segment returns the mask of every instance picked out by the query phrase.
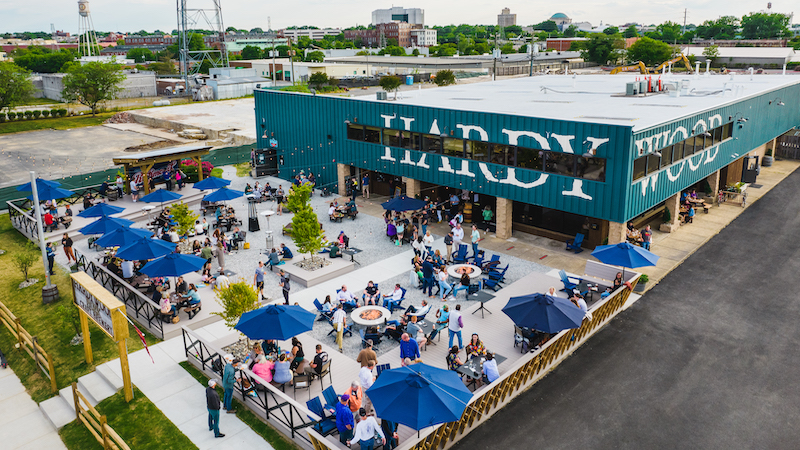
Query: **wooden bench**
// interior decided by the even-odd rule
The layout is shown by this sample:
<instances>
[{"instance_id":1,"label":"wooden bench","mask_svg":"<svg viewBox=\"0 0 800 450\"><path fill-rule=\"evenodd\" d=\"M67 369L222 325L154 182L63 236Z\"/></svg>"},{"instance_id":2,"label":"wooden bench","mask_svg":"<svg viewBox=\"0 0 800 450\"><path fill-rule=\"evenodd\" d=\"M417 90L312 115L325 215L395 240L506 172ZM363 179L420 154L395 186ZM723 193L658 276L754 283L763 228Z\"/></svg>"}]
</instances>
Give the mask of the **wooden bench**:
<instances>
[{"instance_id":1,"label":"wooden bench","mask_svg":"<svg viewBox=\"0 0 800 450\"><path fill-rule=\"evenodd\" d=\"M190 321L195 316L198 314L202 307L202 302L198 302L197 304L186 307L182 310L188 314Z\"/></svg>"}]
</instances>

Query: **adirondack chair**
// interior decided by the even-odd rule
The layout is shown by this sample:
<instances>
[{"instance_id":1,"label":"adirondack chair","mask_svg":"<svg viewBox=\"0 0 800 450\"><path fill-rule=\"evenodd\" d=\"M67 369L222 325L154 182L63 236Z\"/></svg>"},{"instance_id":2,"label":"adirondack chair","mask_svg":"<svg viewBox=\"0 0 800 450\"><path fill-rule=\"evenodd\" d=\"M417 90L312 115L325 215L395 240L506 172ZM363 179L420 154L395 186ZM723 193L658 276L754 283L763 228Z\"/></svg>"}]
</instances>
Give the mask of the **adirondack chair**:
<instances>
[{"instance_id":1,"label":"adirondack chair","mask_svg":"<svg viewBox=\"0 0 800 450\"><path fill-rule=\"evenodd\" d=\"M577 233L574 239L571 239L566 242L566 250L573 250L577 254L582 252L583 250L581 247L583 241L585 237L585 235L581 233Z\"/></svg>"}]
</instances>

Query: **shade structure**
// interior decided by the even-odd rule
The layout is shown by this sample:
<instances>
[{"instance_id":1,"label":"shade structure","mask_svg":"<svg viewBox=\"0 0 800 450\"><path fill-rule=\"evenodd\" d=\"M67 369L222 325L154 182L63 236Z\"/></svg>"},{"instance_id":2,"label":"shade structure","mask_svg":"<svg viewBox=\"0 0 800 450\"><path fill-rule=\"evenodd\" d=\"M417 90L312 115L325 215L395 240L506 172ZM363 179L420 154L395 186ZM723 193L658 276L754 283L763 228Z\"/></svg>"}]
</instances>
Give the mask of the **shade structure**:
<instances>
[{"instance_id":1,"label":"shade structure","mask_svg":"<svg viewBox=\"0 0 800 450\"><path fill-rule=\"evenodd\" d=\"M580 327L585 314L582 310L568 300L538 293L510 298L503 311L517 326L529 328L548 333L556 333L563 330Z\"/></svg>"},{"instance_id":2,"label":"shade structure","mask_svg":"<svg viewBox=\"0 0 800 450\"><path fill-rule=\"evenodd\" d=\"M99 203L89 208L78 213L78 216L87 218L108 216L120 213L126 209L120 207L111 205L107 203L103 202L104 203Z\"/></svg>"},{"instance_id":3,"label":"shade structure","mask_svg":"<svg viewBox=\"0 0 800 450\"><path fill-rule=\"evenodd\" d=\"M590 254L605 264L621 266L628 268L635 268L656 265L660 257L645 249L627 242L616 244L599 246Z\"/></svg>"},{"instance_id":4,"label":"shade structure","mask_svg":"<svg viewBox=\"0 0 800 450\"><path fill-rule=\"evenodd\" d=\"M109 232L104 235L95 241L96 245L103 247L124 247L132 243L141 239L150 237L153 233L148 230L136 228L122 227Z\"/></svg>"},{"instance_id":5,"label":"shade structure","mask_svg":"<svg viewBox=\"0 0 800 450\"><path fill-rule=\"evenodd\" d=\"M231 184L231 181L216 177L212 176L205 179L194 184L192 188L202 190L219 189L225 187Z\"/></svg>"},{"instance_id":6,"label":"shade structure","mask_svg":"<svg viewBox=\"0 0 800 450\"><path fill-rule=\"evenodd\" d=\"M148 260L158 258L167 255L175 250L175 244L157 239L152 239L148 237L143 237L120 249L116 252L115 256L121 259L130 261L141 260Z\"/></svg>"},{"instance_id":7,"label":"shade structure","mask_svg":"<svg viewBox=\"0 0 800 450\"><path fill-rule=\"evenodd\" d=\"M141 198L140 201L148 203L162 203L178 199L182 197L182 195L161 188Z\"/></svg>"},{"instance_id":8,"label":"shade structure","mask_svg":"<svg viewBox=\"0 0 800 450\"><path fill-rule=\"evenodd\" d=\"M39 191L45 187L49 187L53 188L61 186L61 183L55 181L45 180L41 178L36 178L36 184ZM33 183L29 182L24 184L17 187L17 191L28 191L32 192L32 184Z\"/></svg>"},{"instance_id":9,"label":"shade structure","mask_svg":"<svg viewBox=\"0 0 800 450\"><path fill-rule=\"evenodd\" d=\"M296 305L276 305L272 304L262 308L244 313L240 318L235 328L251 339L267 339L286 340L312 329L316 315Z\"/></svg>"},{"instance_id":10,"label":"shade structure","mask_svg":"<svg viewBox=\"0 0 800 450\"><path fill-rule=\"evenodd\" d=\"M386 202L382 203L383 208L387 210L398 211L409 211L422 209L426 205L425 201L401 195L402 196L395 197Z\"/></svg>"},{"instance_id":11,"label":"shade structure","mask_svg":"<svg viewBox=\"0 0 800 450\"><path fill-rule=\"evenodd\" d=\"M416 430L443 423L456 421L460 419L472 395L456 372L437 368L421 363L384 371L366 392L374 407L377 416L383 419L403 424Z\"/></svg>"},{"instance_id":12,"label":"shade structure","mask_svg":"<svg viewBox=\"0 0 800 450\"><path fill-rule=\"evenodd\" d=\"M125 219L103 216L97 220L79 230L83 235L98 234L105 234L119 228L128 227L135 222Z\"/></svg>"},{"instance_id":13,"label":"shade structure","mask_svg":"<svg viewBox=\"0 0 800 450\"><path fill-rule=\"evenodd\" d=\"M176 253L171 253L159 258L151 261L141 268L140 272L152 277L174 277L181 276L187 273L200 270L207 260L196 256Z\"/></svg>"},{"instance_id":14,"label":"shade structure","mask_svg":"<svg viewBox=\"0 0 800 450\"><path fill-rule=\"evenodd\" d=\"M70 197L74 195L74 192L64 189L57 187L53 187L46 185L38 186L37 182L38 196L40 201L55 199L60 199ZM33 194L30 195L25 198L33 201Z\"/></svg>"},{"instance_id":15,"label":"shade structure","mask_svg":"<svg viewBox=\"0 0 800 450\"><path fill-rule=\"evenodd\" d=\"M238 198L244 196L244 192L230 189L223 187L205 196L203 200L210 202L217 202L230 200Z\"/></svg>"}]
</instances>

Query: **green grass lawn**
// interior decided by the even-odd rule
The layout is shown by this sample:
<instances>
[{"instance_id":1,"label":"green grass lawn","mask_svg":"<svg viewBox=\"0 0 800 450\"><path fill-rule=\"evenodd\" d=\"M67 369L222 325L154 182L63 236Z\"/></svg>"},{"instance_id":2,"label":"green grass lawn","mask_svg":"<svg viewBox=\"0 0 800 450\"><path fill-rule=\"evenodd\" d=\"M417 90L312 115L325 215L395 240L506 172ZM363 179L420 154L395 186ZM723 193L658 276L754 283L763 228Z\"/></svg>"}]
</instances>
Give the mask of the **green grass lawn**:
<instances>
[{"instance_id":1,"label":"green grass lawn","mask_svg":"<svg viewBox=\"0 0 800 450\"><path fill-rule=\"evenodd\" d=\"M130 448L138 450L183 449L198 449L147 397L134 387L134 399L130 402L125 402L124 395L122 391L100 402L96 407L99 413L106 416L109 425L125 442ZM103 448L85 425L81 421L75 420L62 428L59 433L67 448L71 450L99 450Z\"/></svg>"},{"instance_id":2,"label":"green grass lawn","mask_svg":"<svg viewBox=\"0 0 800 450\"><path fill-rule=\"evenodd\" d=\"M46 98L31 98L22 105L21 106L45 105L56 104L63 104L63 102Z\"/></svg>"},{"instance_id":3,"label":"green grass lawn","mask_svg":"<svg viewBox=\"0 0 800 450\"><path fill-rule=\"evenodd\" d=\"M59 389L68 386L79 377L92 372L95 366L118 357L116 346L108 336L90 321L91 340L95 365L88 365L84 359L83 345L72 346L69 342L76 333L75 328L68 322L60 320L63 310L59 312L59 307L74 308L69 274L57 269L54 281L59 288L60 300L50 305L43 305L41 301L41 289L44 284L44 269L40 259L29 272L29 277L40 279L36 285L19 291L18 286L23 280L23 276L13 263L13 254L20 252L32 252L40 255L38 247L26 247L28 240L12 227L8 214L0 217L0 249L7 251L0 258L0 299L20 320L23 327L38 339L39 343L53 359ZM7 356L9 364L19 377L34 401L40 402L52 396L49 380L24 350L13 348L16 341L6 327L0 326L0 347ZM127 341L129 354L144 347L133 328L129 327L131 336ZM143 329L149 346L159 341Z\"/></svg>"},{"instance_id":4,"label":"green grass lawn","mask_svg":"<svg viewBox=\"0 0 800 450\"><path fill-rule=\"evenodd\" d=\"M60 130L100 125L107 119L115 114L114 111L109 113L100 113L95 116L91 116L91 114L85 114L82 116L73 116L32 120L26 120L0 123L0 134L6 134L47 129L53 129Z\"/></svg>"},{"instance_id":5,"label":"green grass lawn","mask_svg":"<svg viewBox=\"0 0 800 450\"><path fill-rule=\"evenodd\" d=\"M236 173L238 177L246 177L250 175L251 166L249 162L242 162L244 163L234 164L234 166L236 169Z\"/></svg>"},{"instance_id":6,"label":"green grass lawn","mask_svg":"<svg viewBox=\"0 0 800 450\"><path fill-rule=\"evenodd\" d=\"M234 408L236 411L236 416L261 436L276 450L296 450L301 448L270 425L264 422L250 410L243 406L238 399L233 398ZM191 363L184 361L179 364L203 386L207 386L209 378L199 370L194 367ZM223 389L218 384L217 389L221 399L224 393ZM224 429L224 422L223 420L220 427Z\"/></svg>"}]
</instances>

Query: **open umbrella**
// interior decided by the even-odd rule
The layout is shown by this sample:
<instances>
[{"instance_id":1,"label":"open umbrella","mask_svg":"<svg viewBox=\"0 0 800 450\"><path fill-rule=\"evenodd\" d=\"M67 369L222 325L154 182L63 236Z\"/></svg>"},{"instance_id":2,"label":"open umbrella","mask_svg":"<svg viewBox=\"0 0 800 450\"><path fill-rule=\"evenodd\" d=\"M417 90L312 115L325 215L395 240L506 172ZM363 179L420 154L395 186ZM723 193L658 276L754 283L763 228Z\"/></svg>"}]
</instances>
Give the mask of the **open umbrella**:
<instances>
[{"instance_id":1,"label":"open umbrella","mask_svg":"<svg viewBox=\"0 0 800 450\"><path fill-rule=\"evenodd\" d=\"M78 213L78 216L87 218L96 217L108 216L120 213L124 211L125 209L121 207L111 205L107 203L103 202L95 205Z\"/></svg>"},{"instance_id":2,"label":"open umbrella","mask_svg":"<svg viewBox=\"0 0 800 450\"><path fill-rule=\"evenodd\" d=\"M124 247L132 243L141 239L150 237L153 233L148 230L136 228L122 227L109 232L97 239L96 244L101 247Z\"/></svg>"},{"instance_id":3,"label":"open umbrella","mask_svg":"<svg viewBox=\"0 0 800 450\"><path fill-rule=\"evenodd\" d=\"M163 203L169 201L175 200L181 198L183 195L166 190L162 188L152 192L139 200L148 203L160 203L163 210Z\"/></svg>"},{"instance_id":4,"label":"open umbrella","mask_svg":"<svg viewBox=\"0 0 800 450\"><path fill-rule=\"evenodd\" d=\"M422 209L426 205L425 201L405 196L406 195L401 195L381 204L385 210L400 211L409 211Z\"/></svg>"},{"instance_id":5,"label":"open umbrella","mask_svg":"<svg viewBox=\"0 0 800 450\"><path fill-rule=\"evenodd\" d=\"M251 339L268 339L285 340L311 330L317 316L297 305L271 305L262 308L244 313L239 320L235 328Z\"/></svg>"},{"instance_id":6,"label":"open umbrella","mask_svg":"<svg viewBox=\"0 0 800 450\"><path fill-rule=\"evenodd\" d=\"M36 178L36 184L39 191L45 187L49 187L53 188L61 186L61 183L55 181L45 180L41 178ZM24 184L17 187L17 191L32 191L32 184L33 183L29 182Z\"/></svg>"},{"instance_id":7,"label":"open umbrella","mask_svg":"<svg viewBox=\"0 0 800 450\"><path fill-rule=\"evenodd\" d=\"M152 239L148 237L142 237L117 251L116 256L121 259L130 261L143 260L149 260L161 257L171 253L175 250L175 244L158 239Z\"/></svg>"},{"instance_id":8,"label":"open umbrella","mask_svg":"<svg viewBox=\"0 0 800 450\"><path fill-rule=\"evenodd\" d=\"M641 247L625 242L617 244L599 246L595 248L591 255L598 259L601 262L605 264L623 266L623 280L624 278L624 268L633 268L649 266L655 266L660 258L660 257Z\"/></svg>"},{"instance_id":9,"label":"open umbrella","mask_svg":"<svg viewBox=\"0 0 800 450\"><path fill-rule=\"evenodd\" d=\"M174 277L181 276L187 273L199 270L204 266L206 260L197 256L177 253L171 253L149 262L141 268L141 272L151 277Z\"/></svg>"},{"instance_id":10,"label":"open umbrella","mask_svg":"<svg viewBox=\"0 0 800 450\"><path fill-rule=\"evenodd\" d=\"M194 189L205 190L217 189L225 187L231 184L231 181L216 177L211 176L205 179L194 184L193 187Z\"/></svg>"},{"instance_id":11,"label":"open umbrella","mask_svg":"<svg viewBox=\"0 0 800 450\"><path fill-rule=\"evenodd\" d=\"M568 300L538 293L510 298L507 304L502 310L517 326L535 329L547 333L556 333L564 329L577 328L581 325L585 313Z\"/></svg>"},{"instance_id":12,"label":"open umbrella","mask_svg":"<svg viewBox=\"0 0 800 450\"><path fill-rule=\"evenodd\" d=\"M38 195L40 201L46 200L67 198L73 196L75 192L57 187L52 187L48 185L43 185L39 187L37 183ZM30 195L25 198L33 201L33 194Z\"/></svg>"},{"instance_id":13,"label":"open umbrella","mask_svg":"<svg viewBox=\"0 0 800 450\"><path fill-rule=\"evenodd\" d=\"M128 227L135 222L125 219L103 216L97 220L79 230L83 235L98 234L105 234L119 228Z\"/></svg>"},{"instance_id":14,"label":"open umbrella","mask_svg":"<svg viewBox=\"0 0 800 450\"><path fill-rule=\"evenodd\" d=\"M383 371L374 384L366 392L374 407L377 416L383 419L403 424L416 430L442 423L457 421L462 415L472 395L456 372L437 368L421 363Z\"/></svg>"},{"instance_id":15,"label":"open umbrella","mask_svg":"<svg viewBox=\"0 0 800 450\"><path fill-rule=\"evenodd\" d=\"M235 199L245 195L244 192L230 189L226 187L223 187L205 196L203 200L213 203Z\"/></svg>"}]
</instances>

